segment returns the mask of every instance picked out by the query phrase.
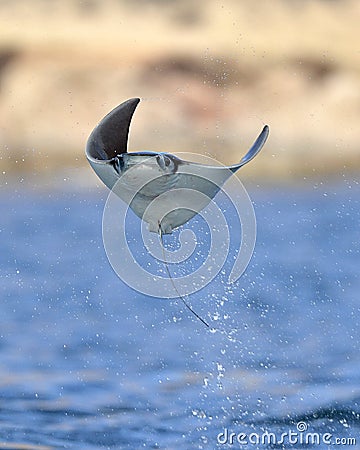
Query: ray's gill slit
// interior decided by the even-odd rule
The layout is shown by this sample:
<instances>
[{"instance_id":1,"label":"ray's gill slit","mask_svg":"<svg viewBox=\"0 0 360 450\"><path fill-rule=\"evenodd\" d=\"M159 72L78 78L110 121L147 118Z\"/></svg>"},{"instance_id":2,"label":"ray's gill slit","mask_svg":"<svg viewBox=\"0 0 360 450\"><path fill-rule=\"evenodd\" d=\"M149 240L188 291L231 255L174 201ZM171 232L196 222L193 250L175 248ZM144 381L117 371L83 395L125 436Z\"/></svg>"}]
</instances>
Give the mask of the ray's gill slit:
<instances>
[{"instance_id":1,"label":"ray's gill slit","mask_svg":"<svg viewBox=\"0 0 360 450\"><path fill-rule=\"evenodd\" d=\"M177 288L173 278L170 271L168 263L166 258L165 249L161 225L159 222L159 233L161 246L162 248L163 258L165 265L166 271L170 280L171 283L178 296L181 300L187 309L199 320L207 327L210 328L209 324L198 314L194 311L184 298L179 292Z\"/></svg>"}]
</instances>

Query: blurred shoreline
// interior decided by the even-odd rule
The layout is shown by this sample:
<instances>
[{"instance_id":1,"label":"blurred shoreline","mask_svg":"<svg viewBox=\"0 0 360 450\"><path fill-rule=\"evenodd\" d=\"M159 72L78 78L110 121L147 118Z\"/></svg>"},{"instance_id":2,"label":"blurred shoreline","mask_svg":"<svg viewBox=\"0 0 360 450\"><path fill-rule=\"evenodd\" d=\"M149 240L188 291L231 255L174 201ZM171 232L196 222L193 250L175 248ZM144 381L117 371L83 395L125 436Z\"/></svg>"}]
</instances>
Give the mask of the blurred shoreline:
<instances>
[{"instance_id":1,"label":"blurred shoreline","mask_svg":"<svg viewBox=\"0 0 360 450\"><path fill-rule=\"evenodd\" d=\"M142 100L134 116L130 136L129 151L144 150L203 153L212 156L224 164L236 163L251 145L265 123L270 124L270 138L264 150L241 174L241 179L265 182L290 182L306 178L339 177L358 173L360 166L360 60L356 42L360 42L360 4L353 0L325 1L260 1L255 8L253 1L211 0L201 3L186 1L166 2L159 0L137 2L108 0L66 1L18 1L0 3L0 160L3 179L23 174L50 175L54 172L86 168L84 149L88 135L99 120L115 106L128 98L139 96Z\"/></svg>"}]
</instances>

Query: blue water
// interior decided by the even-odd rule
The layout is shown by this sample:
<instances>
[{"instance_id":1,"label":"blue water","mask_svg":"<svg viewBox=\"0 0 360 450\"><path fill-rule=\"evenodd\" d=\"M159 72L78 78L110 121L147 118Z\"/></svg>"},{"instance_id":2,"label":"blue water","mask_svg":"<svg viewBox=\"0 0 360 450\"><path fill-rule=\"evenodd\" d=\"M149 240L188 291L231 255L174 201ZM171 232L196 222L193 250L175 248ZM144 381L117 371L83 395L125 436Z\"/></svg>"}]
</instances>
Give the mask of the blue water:
<instances>
[{"instance_id":1,"label":"blue water","mask_svg":"<svg viewBox=\"0 0 360 450\"><path fill-rule=\"evenodd\" d=\"M360 448L360 303L359 298L360 186L353 180L325 184L305 181L302 187L249 188L256 212L258 227L256 250L246 273L235 286L228 286L222 274L203 290L188 299L195 310L220 331L211 332L185 309L179 301L145 297L128 288L115 274L108 263L102 244L101 229L102 212L107 193L105 189L34 189L19 183L1 189L0 323L0 448L57 449L128 449L301 448L330 448L337 438L343 439L341 448ZM307 428L302 434L302 440L309 431L319 437L320 442L301 443L297 426ZM277 444L261 441L263 433L275 433ZM281 433L297 432L296 442L281 438ZM229 435L232 431L240 439L231 445Z\"/></svg>"}]
</instances>

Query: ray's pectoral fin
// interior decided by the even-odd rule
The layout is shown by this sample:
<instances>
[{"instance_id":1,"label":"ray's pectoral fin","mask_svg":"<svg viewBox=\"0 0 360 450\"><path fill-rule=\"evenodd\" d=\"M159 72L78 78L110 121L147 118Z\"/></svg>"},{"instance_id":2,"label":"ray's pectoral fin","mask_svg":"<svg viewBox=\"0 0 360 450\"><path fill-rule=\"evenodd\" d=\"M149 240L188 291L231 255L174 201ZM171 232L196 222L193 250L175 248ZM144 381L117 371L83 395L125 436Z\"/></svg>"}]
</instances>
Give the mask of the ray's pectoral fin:
<instances>
[{"instance_id":1,"label":"ray's pectoral fin","mask_svg":"<svg viewBox=\"0 0 360 450\"><path fill-rule=\"evenodd\" d=\"M124 102L107 114L95 128L89 138L86 151L88 158L100 161L105 161L110 160L120 154L127 152L128 134L131 121L134 112L140 100L137 97Z\"/></svg>"},{"instance_id":2,"label":"ray's pectoral fin","mask_svg":"<svg viewBox=\"0 0 360 450\"><path fill-rule=\"evenodd\" d=\"M235 172L241 167L248 163L249 162L260 152L264 145L268 137L269 133L269 128L266 124L263 129L252 146L246 154L241 160L239 163L229 167L229 169Z\"/></svg>"},{"instance_id":3,"label":"ray's pectoral fin","mask_svg":"<svg viewBox=\"0 0 360 450\"><path fill-rule=\"evenodd\" d=\"M140 99L134 98L122 103L105 116L93 130L87 142L86 149L86 156L94 171L109 189L113 188L119 178L121 160L118 160L117 156L122 154L127 153L128 134L132 117Z\"/></svg>"}]
</instances>

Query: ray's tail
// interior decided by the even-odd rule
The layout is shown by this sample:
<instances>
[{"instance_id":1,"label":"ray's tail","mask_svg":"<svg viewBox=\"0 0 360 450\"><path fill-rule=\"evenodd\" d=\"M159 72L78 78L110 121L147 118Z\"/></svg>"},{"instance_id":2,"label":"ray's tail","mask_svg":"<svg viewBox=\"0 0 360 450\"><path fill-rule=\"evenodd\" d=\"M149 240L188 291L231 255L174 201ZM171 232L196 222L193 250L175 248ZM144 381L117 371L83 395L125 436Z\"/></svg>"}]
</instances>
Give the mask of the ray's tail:
<instances>
[{"instance_id":1,"label":"ray's tail","mask_svg":"<svg viewBox=\"0 0 360 450\"><path fill-rule=\"evenodd\" d=\"M166 257L162 230L160 224L159 228L159 232L161 243L163 256L163 260L164 260L167 273L174 289L181 300L187 309L198 319L207 327L210 328L209 324L200 316L196 313L186 301L182 295L179 292L176 286L173 278L170 272L168 264Z\"/></svg>"}]
</instances>

